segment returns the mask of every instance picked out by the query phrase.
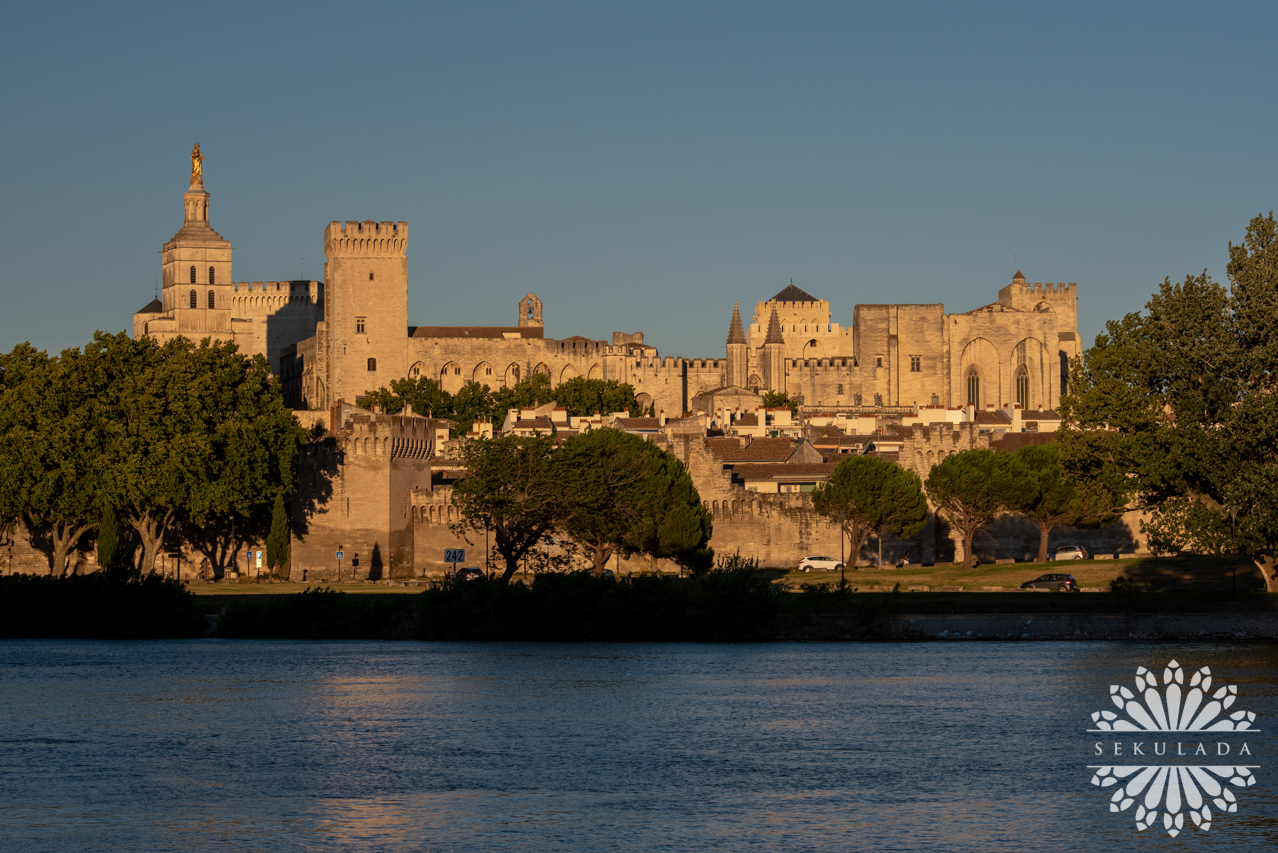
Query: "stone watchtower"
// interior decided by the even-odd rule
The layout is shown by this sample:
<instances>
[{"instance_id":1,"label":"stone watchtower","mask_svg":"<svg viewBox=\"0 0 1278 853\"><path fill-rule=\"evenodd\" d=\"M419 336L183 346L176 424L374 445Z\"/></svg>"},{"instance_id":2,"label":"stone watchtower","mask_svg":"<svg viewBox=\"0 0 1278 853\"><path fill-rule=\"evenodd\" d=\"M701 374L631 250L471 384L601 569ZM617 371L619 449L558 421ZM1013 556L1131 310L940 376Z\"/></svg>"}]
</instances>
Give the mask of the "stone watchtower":
<instances>
[{"instance_id":1,"label":"stone watchtower","mask_svg":"<svg viewBox=\"0 0 1278 853\"><path fill-rule=\"evenodd\" d=\"M779 393L786 393L786 357L785 344L777 311L774 306L770 318L762 355L763 380L768 390Z\"/></svg>"},{"instance_id":2,"label":"stone watchtower","mask_svg":"<svg viewBox=\"0 0 1278 853\"><path fill-rule=\"evenodd\" d=\"M726 348L726 367L723 385L730 386L747 387L748 377L748 347L737 303L734 300L734 306Z\"/></svg>"},{"instance_id":3,"label":"stone watchtower","mask_svg":"<svg viewBox=\"0 0 1278 853\"><path fill-rule=\"evenodd\" d=\"M325 267L325 317L328 334L329 360L329 399L353 402L358 397L407 375L407 257L408 227L406 222L332 222L328 225L324 233Z\"/></svg>"}]
</instances>

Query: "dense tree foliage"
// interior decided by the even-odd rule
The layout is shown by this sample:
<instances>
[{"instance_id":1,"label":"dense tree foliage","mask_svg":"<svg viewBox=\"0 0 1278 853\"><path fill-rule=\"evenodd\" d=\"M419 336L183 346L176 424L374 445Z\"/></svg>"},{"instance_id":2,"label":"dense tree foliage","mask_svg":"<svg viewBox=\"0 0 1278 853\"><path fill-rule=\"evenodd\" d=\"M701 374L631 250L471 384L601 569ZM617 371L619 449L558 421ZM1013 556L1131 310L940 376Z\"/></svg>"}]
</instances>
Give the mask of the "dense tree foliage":
<instances>
[{"instance_id":1,"label":"dense tree foliage","mask_svg":"<svg viewBox=\"0 0 1278 853\"><path fill-rule=\"evenodd\" d=\"M1025 464L1016 453L997 453L987 449L975 449L952 454L932 468L925 485L926 492L937 512L962 535L964 568L972 568L974 559L973 544L978 532L1000 516L1028 502L1034 491L1034 485Z\"/></svg>"},{"instance_id":2,"label":"dense tree foliage","mask_svg":"<svg viewBox=\"0 0 1278 853\"><path fill-rule=\"evenodd\" d=\"M875 531L901 538L911 538L925 526L927 518L927 504L918 475L888 460L867 456L852 456L840 462L826 483L814 490L812 497L815 511L839 525L849 541L852 567L856 566L858 557L870 534Z\"/></svg>"},{"instance_id":3,"label":"dense tree foliage","mask_svg":"<svg viewBox=\"0 0 1278 853\"><path fill-rule=\"evenodd\" d=\"M1084 478L1069 476L1060 465L1061 446L1057 443L1043 445L1030 445L1016 452L1024 463L1032 489L1025 492L1020 503L1007 508L1023 516L1039 530L1040 536L1037 561L1041 563L1048 559L1049 533L1058 526L1088 527L1111 523L1119 517L1121 510L1112 494L1099 482L1089 482Z\"/></svg>"},{"instance_id":4,"label":"dense tree foliage","mask_svg":"<svg viewBox=\"0 0 1278 853\"><path fill-rule=\"evenodd\" d=\"M50 532L51 572L64 573L68 552L104 515L104 506L136 531L143 547L142 571L151 572L167 531L178 519L199 526L216 517L247 517L270 506L273 499L294 487L296 456L306 435L286 406L264 358L239 356L234 344L197 344L182 337L159 346L149 339L132 340L128 335L99 333L82 351L69 350L41 365L24 344L5 356L0 404L0 511L7 517L25 517L34 529Z\"/></svg>"},{"instance_id":5,"label":"dense tree foliage","mask_svg":"<svg viewBox=\"0 0 1278 853\"><path fill-rule=\"evenodd\" d=\"M1278 280L1278 228L1272 213L1252 219L1241 244L1229 246L1228 289L1203 274L1175 283L1166 279L1141 312L1111 322L1072 371L1070 396L1063 400L1063 465L1074 475L1094 480L1152 514L1145 528L1154 550L1227 553L1236 547L1255 564L1270 591L1278 591L1274 554L1278 543L1278 494L1271 485L1278 479Z\"/></svg>"},{"instance_id":6,"label":"dense tree foliage","mask_svg":"<svg viewBox=\"0 0 1278 853\"><path fill-rule=\"evenodd\" d=\"M614 553L649 555L653 560L669 558L696 575L713 566L713 550L707 547L712 531L711 519L682 463L655 445L618 430L600 429L572 437L557 449L550 436L467 440L458 451L467 474L453 489L452 501L462 515L454 529L463 535L491 532L505 566L501 581L508 581L534 547L555 530L584 547L596 572L601 571Z\"/></svg>"},{"instance_id":7,"label":"dense tree foliage","mask_svg":"<svg viewBox=\"0 0 1278 853\"><path fill-rule=\"evenodd\" d=\"M456 422L452 437L467 434L476 420L488 421L499 428L509 409L540 406L555 401L573 417L624 411L634 417L646 412L636 400L633 386L618 381L573 377L552 388L549 377L539 372L519 382L493 390L475 381L468 381L454 394L448 394L435 379L425 378L396 380L364 397L364 405L379 404L386 413L399 413L409 404L418 415L451 419Z\"/></svg>"},{"instance_id":8,"label":"dense tree foliage","mask_svg":"<svg viewBox=\"0 0 1278 853\"><path fill-rule=\"evenodd\" d=\"M500 580L507 583L518 569L520 561L554 526L563 496L562 487L553 460L553 439L548 436L522 437L512 435L497 439L468 440L462 443L459 454L467 475L453 487L451 501L460 511L461 519L453 528L461 534L492 532L496 550L506 563Z\"/></svg>"}]
</instances>

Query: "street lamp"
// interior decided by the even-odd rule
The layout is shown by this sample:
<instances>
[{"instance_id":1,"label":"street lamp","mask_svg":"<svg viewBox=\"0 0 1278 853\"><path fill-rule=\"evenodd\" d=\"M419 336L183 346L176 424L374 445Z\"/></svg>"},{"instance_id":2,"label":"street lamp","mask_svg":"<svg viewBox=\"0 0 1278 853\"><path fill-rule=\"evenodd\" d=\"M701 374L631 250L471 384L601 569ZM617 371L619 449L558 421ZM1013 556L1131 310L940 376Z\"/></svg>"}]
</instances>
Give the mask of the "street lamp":
<instances>
[{"instance_id":1,"label":"street lamp","mask_svg":"<svg viewBox=\"0 0 1278 853\"><path fill-rule=\"evenodd\" d=\"M838 513L840 534L841 558L840 562L841 582L841 588L846 585L845 570L845 564L846 560L845 551L845 533L844 526L846 519L846 512L841 511Z\"/></svg>"}]
</instances>

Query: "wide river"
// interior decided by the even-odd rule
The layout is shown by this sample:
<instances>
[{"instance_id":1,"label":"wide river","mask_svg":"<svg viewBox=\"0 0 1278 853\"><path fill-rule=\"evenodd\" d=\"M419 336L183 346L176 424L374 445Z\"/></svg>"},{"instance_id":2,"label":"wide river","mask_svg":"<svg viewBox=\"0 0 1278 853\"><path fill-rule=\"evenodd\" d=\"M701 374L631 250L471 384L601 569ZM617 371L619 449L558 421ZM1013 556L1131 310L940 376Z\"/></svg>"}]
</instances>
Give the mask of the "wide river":
<instances>
[{"instance_id":1,"label":"wide river","mask_svg":"<svg viewBox=\"0 0 1278 853\"><path fill-rule=\"evenodd\" d=\"M601 645L207 641L180 642L0 641L0 851L936 851L1105 851L1130 849L1264 851L1278 850L1278 785L1266 746L1278 721L1278 647L1269 645L1048 643ZM1183 831L1173 840L1162 825L1138 832L1135 806L1111 814L1111 792L1092 785L1095 742L1133 739L1087 732L1093 711L1110 710L1109 684L1133 686L1138 665L1161 671L1174 657L1189 675L1208 664L1219 686L1238 685L1237 709L1254 711L1259 735L1157 735L1139 740L1247 746L1255 785L1236 788L1237 812L1221 814L1212 804L1210 832L1194 828L1182 803Z\"/></svg>"}]
</instances>

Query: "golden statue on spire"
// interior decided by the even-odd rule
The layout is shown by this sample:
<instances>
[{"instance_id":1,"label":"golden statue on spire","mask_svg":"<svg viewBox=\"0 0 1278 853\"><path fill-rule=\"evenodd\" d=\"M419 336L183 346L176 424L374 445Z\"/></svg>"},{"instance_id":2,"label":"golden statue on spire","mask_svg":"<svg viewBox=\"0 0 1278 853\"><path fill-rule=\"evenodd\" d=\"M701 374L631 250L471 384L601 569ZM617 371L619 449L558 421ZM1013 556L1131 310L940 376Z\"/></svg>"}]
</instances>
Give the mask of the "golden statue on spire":
<instances>
[{"instance_id":1,"label":"golden statue on spire","mask_svg":"<svg viewBox=\"0 0 1278 853\"><path fill-rule=\"evenodd\" d=\"M203 158L198 141L194 146L191 156L192 169L191 174L191 185L202 184L202 162Z\"/></svg>"}]
</instances>

